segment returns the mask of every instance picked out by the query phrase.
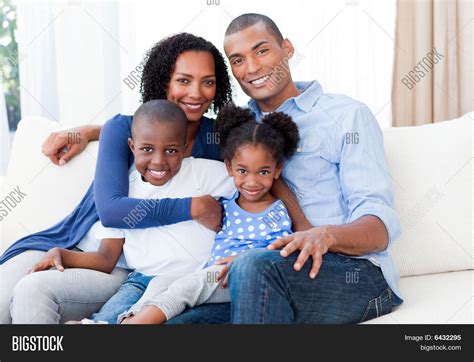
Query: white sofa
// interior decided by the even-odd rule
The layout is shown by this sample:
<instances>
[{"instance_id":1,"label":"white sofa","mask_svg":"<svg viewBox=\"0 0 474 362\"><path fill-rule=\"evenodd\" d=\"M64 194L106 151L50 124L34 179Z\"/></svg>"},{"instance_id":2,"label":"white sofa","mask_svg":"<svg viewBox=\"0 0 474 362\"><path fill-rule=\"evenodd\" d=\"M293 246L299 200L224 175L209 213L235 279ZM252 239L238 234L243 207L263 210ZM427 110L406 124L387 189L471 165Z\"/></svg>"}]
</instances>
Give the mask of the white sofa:
<instances>
[{"instance_id":1,"label":"white sofa","mask_svg":"<svg viewBox=\"0 0 474 362\"><path fill-rule=\"evenodd\" d=\"M394 242L391 253L401 273L401 288L406 302L391 314L372 320L367 323L412 323L417 324L473 323L473 224L472 141L474 112L455 120L418 127L390 128L384 130L386 156L395 192L395 206L401 217L403 230L403 236ZM21 121L15 136L7 176L1 179L1 201L17 186L27 196L0 221L1 233L1 251L20 237L48 227L69 213L79 201L93 178L98 146L97 142L90 143L86 151L63 167L54 166L41 152L41 144L50 133L58 128L58 124L42 118L29 118Z\"/></svg>"}]
</instances>

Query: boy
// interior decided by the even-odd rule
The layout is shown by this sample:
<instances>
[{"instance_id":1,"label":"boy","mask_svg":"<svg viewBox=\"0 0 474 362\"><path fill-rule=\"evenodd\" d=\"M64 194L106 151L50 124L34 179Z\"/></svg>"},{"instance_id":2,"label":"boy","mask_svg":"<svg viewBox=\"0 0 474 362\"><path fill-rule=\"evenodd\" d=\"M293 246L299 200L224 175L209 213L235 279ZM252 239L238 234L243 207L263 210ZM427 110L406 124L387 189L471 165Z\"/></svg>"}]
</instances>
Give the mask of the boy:
<instances>
[{"instance_id":1,"label":"boy","mask_svg":"<svg viewBox=\"0 0 474 362\"><path fill-rule=\"evenodd\" d=\"M144 229L121 230L103 227L99 222L92 227L96 230L96 236L102 239L98 252L83 252L57 248L52 249L32 268L32 272L48 269L54 267L61 271L66 267L92 269L108 273L112 271L123 252L128 267L134 270L112 298L103 306L99 312L92 315L92 320L96 322L102 321L115 324L118 316L138 301L152 278L158 276L177 278L201 269L209 257L215 233L192 220L170 225ZM153 200L166 198L194 197L209 194L215 197L231 197L235 192L235 187L222 162L190 158L183 159L186 147L187 121L186 115L176 104L163 100L154 100L144 103L134 114L132 128L132 138L128 141L135 158L135 170L129 175L129 196ZM142 208L128 218L131 223L147 208L145 203Z\"/></svg>"}]
</instances>

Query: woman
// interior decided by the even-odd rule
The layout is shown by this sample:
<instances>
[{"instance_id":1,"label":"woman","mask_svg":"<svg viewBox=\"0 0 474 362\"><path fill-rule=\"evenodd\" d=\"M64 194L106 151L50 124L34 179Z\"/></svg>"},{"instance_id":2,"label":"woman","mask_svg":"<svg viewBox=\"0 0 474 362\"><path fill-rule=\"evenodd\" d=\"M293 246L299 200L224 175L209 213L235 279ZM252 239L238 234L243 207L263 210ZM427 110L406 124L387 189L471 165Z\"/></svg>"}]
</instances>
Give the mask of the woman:
<instances>
[{"instance_id":1,"label":"woman","mask_svg":"<svg viewBox=\"0 0 474 362\"><path fill-rule=\"evenodd\" d=\"M88 233L91 227L99 218L105 226L120 228L143 228L176 223L193 218L209 228L218 229L221 221L220 205L211 197L176 199L162 199L147 205L147 211L131 223L127 217L133 211L143 209L143 200L128 198L128 173L134 159L127 143L129 137L132 117L119 114L107 122L102 128L80 128L73 131L81 133L81 145L68 145L64 140L65 132L53 134L45 144L44 152L57 164L64 164L66 157L70 158L86 147L88 140L97 139L100 130L100 142L94 182L74 211L62 221L48 229L21 239L11 246L0 258L0 323L14 323L39 323L54 324L62 321L86 317L100 308L124 281L129 271L118 267L110 274L84 269L70 269L63 272L51 271L26 275L31 267L40 260L46 251L55 246L71 249L79 246L92 248L97 246ZM212 120L202 115L212 106L215 112L231 100L231 87L226 65L222 56L215 46L202 38L186 33L181 33L165 39L156 44L146 55L140 90L143 102L155 99L167 99L178 104L186 113L189 123L187 156L215 159L219 159L219 146L207 140L216 139ZM15 305L15 294L23 301L35 301L32 305ZM61 156L56 152L64 146L70 147L72 152ZM45 283L47 278L48 291L38 287ZM12 312L10 316L10 298Z\"/></svg>"}]
</instances>

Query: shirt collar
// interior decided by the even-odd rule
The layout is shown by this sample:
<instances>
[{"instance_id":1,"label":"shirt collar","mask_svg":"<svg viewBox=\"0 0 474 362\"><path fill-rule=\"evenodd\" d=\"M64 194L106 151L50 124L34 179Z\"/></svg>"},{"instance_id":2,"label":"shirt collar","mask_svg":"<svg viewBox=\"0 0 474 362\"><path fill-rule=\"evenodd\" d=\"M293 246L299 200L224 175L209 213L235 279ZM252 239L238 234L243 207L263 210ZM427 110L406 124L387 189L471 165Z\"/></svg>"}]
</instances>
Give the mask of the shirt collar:
<instances>
[{"instance_id":1,"label":"shirt collar","mask_svg":"<svg viewBox=\"0 0 474 362\"><path fill-rule=\"evenodd\" d=\"M318 81L313 81L309 82L295 82L295 86L296 86L300 93L298 96L287 99L284 103L280 105L276 111L284 111L294 104L302 111L306 113L310 112L311 110L317 102L323 91L322 87ZM250 99L248 103L249 109L257 115L257 118L260 118L262 113L259 108L256 101L254 99Z\"/></svg>"}]
</instances>

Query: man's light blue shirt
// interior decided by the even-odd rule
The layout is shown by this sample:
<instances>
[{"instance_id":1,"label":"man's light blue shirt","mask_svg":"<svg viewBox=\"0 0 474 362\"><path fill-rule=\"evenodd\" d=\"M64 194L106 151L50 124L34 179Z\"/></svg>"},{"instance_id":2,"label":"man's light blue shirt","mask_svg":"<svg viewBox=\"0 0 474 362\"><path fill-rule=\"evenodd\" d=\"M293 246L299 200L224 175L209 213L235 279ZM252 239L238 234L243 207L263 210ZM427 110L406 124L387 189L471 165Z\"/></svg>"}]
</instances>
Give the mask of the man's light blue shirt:
<instances>
[{"instance_id":1,"label":"man's light blue shirt","mask_svg":"<svg viewBox=\"0 0 474 362\"><path fill-rule=\"evenodd\" d=\"M298 126L300 134L300 141L296 154L290 160L286 161L282 173L282 177L296 196L309 222L314 226L347 224L366 215L376 215L385 225L389 238L388 249L401 232L399 218L393 207L393 193L391 183L384 156L383 135L375 117L366 105L343 95L333 94L324 94L321 85L316 81L295 83L301 94L287 100L276 110L288 114ZM367 259L380 267L387 282L393 292L402 299L398 286L399 274L387 250L359 257ZM259 122L264 115L253 98L248 104Z\"/></svg>"}]
</instances>

